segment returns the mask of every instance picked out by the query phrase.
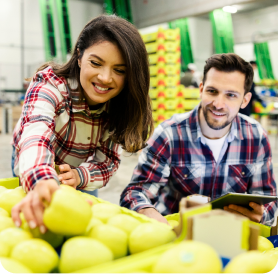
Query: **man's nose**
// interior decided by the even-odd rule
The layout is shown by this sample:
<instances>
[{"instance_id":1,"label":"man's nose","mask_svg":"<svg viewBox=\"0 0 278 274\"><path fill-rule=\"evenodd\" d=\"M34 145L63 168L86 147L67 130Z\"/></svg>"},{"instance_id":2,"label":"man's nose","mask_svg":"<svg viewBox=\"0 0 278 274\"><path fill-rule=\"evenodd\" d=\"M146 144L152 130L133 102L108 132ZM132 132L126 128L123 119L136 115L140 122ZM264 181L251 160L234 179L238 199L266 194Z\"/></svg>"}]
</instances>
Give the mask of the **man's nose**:
<instances>
[{"instance_id":1,"label":"man's nose","mask_svg":"<svg viewBox=\"0 0 278 274\"><path fill-rule=\"evenodd\" d=\"M224 108L225 104L225 99L223 95L218 95L220 96L217 96L213 102L213 106L217 109L221 109Z\"/></svg>"}]
</instances>

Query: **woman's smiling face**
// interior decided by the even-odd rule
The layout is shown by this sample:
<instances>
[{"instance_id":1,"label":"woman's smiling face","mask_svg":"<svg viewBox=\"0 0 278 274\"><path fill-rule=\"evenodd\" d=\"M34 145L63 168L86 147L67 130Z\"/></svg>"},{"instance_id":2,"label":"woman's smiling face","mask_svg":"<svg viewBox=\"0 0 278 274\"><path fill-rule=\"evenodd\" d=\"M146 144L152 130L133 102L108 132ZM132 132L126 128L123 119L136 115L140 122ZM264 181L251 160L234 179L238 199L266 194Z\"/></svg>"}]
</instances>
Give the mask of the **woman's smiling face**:
<instances>
[{"instance_id":1,"label":"woman's smiling face","mask_svg":"<svg viewBox=\"0 0 278 274\"><path fill-rule=\"evenodd\" d=\"M119 94L122 90L124 88L126 76L126 64L121 52L117 46L109 41L104 41L93 45L85 50L81 59L79 59L78 63L80 67L80 81L84 91L84 95L88 104L93 105L104 103L108 101Z\"/></svg>"}]
</instances>

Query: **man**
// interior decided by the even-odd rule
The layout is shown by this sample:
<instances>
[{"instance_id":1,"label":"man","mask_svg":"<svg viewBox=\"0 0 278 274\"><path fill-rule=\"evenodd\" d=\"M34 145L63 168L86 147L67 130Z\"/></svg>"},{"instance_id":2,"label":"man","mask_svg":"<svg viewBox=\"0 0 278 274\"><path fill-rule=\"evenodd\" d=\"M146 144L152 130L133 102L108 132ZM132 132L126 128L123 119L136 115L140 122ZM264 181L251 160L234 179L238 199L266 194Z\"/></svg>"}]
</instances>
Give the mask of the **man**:
<instances>
[{"instance_id":1,"label":"man","mask_svg":"<svg viewBox=\"0 0 278 274\"><path fill-rule=\"evenodd\" d=\"M255 84L253 81L250 91L252 95L252 96L248 104L245 108L241 109L240 109L239 113L249 116L251 115L253 105L253 101L257 101L261 103L264 107L266 107L266 103L258 96L255 90ZM250 63L252 67L254 72L257 70L257 63L254 61L250 61Z\"/></svg>"},{"instance_id":2,"label":"man","mask_svg":"<svg viewBox=\"0 0 278 274\"><path fill-rule=\"evenodd\" d=\"M253 70L251 65L235 54L220 54L209 57L204 68L204 79L200 86L201 104L189 113L177 114L157 127L153 135L148 141L148 145L142 152L130 183L123 192L121 196L121 205L166 223L166 219L162 215L178 212L180 198L195 194L200 194L211 197L212 200L229 192L248 193L268 195L276 195L276 186L272 170L271 150L267 135L258 122L248 117L238 114L239 109L246 107L251 97L250 89L253 79ZM253 210L230 204L225 210L245 215L254 221L269 225L273 223L276 205L273 201L265 207L254 203L249 203Z\"/></svg>"},{"instance_id":3,"label":"man","mask_svg":"<svg viewBox=\"0 0 278 274\"><path fill-rule=\"evenodd\" d=\"M195 80L193 80L193 72L191 70L187 69L184 73L182 77L181 76L180 84L185 86L186 87L191 87L198 88L198 86L199 86Z\"/></svg>"}]
</instances>

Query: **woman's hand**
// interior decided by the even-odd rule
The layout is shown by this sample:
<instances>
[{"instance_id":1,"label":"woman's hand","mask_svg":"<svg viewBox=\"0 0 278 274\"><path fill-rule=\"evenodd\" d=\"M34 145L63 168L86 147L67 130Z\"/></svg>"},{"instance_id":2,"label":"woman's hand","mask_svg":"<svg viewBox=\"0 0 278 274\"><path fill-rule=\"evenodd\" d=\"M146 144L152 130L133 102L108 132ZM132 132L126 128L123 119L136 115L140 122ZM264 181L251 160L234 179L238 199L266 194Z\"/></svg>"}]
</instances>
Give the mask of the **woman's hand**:
<instances>
[{"instance_id":1,"label":"woman's hand","mask_svg":"<svg viewBox=\"0 0 278 274\"><path fill-rule=\"evenodd\" d=\"M37 182L34 189L30 191L23 200L12 208L12 218L16 226L19 227L21 226L20 212L23 212L25 218L30 228L33 229L39 227L41 233L46 233L46 228L43 223L43 214L45 206L50 203L53 194L59 187L57 181L53 179L46 180L42 180Z\"/></svg>"},{"instance_id":2,"label":"woman's hand","mask_svg":"<svg viewBox=\"0 0 278 274\"><path fill-rule=\"evenodd\" d=\"M64 165L59 165L60 175L58 175L58 177L61 183L67 185L71 186L76 189L76 188L80 183L80 178L78 173L76 169L71 169L71 167L67 164L62 164Z\"/></svg>"}]
</instances>

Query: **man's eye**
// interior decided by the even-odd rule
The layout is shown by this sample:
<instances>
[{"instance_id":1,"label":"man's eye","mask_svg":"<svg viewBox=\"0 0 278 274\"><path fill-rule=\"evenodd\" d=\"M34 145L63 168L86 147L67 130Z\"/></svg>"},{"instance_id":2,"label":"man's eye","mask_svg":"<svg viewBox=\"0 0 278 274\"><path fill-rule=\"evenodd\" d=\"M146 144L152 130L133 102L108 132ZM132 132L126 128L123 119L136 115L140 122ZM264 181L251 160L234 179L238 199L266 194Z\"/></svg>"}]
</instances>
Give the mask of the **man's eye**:
<instances>
[{"instance_id":1,"label":"man's eye","mask_svg":"<svg viewBox=\"0 0 278 274\"><path fill-rule=\"evenodd\" d=\"M99 66L101 65L93 61L90 62L95 66Z\"/></svg>"},{"instance_id":2,"label":"man's eye","mask_svg":"<svg viewBox=\"0 0 278 274\"><path fill-rule=\"evenodd\" d=\"M216 91L214 90L207 90L207 92L212 93L216 93Z\"/></svg>"},{"instance_id":3,"label":"man's eye","mask_svg":"<svg viewBox=\"0 0 278 274\"><path fill-rule=\"evenodd\" d=\"M237 96L234 94L228 94L228 97L235 98Z\"/></svg>"}]
</instances>

